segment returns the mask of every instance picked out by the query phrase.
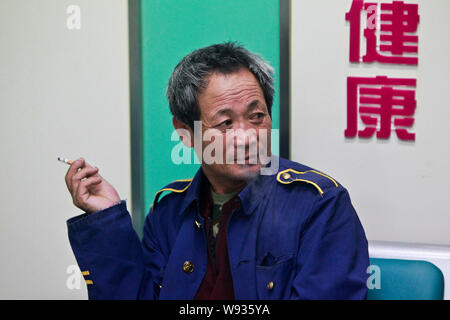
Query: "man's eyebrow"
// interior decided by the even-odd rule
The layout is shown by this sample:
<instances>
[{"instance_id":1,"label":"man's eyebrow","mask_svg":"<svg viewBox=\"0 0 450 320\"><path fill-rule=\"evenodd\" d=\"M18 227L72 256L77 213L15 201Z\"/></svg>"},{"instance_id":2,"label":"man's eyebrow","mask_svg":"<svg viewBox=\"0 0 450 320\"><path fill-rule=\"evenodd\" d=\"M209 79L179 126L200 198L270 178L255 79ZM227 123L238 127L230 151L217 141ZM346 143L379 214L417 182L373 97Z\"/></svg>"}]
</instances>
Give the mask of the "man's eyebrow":
<instances>
[{"instance_id":1,"label":"man's eyebrow","mask_svg":"<svg viewBox=\"0 0 450 320\"><path fill-rule=\"evenodd\" d=\"M259 102L258 100L254 100L248 104L247 108L250 110L251 110L259 106Z\"/></svg>"},{"instance_id":2,"label":"man's eyebrow","mask_svg":"<svg viewBox=\"0 0 450 320\"><path fill-rule=\"evenodd\" d=\"M233 112L232 108L226 107L224 108L223 108L216 112L212 118L212 120L214 120L220 116L229 114Z\"/></svg>"},{"instance_id":3,"label":"man's eyebrow","mask_svg":"<svg viewBox=\"0 0 450 320\"><path fill-rule=\"evenodd\" d=\"M234 112L233 108L225 107L217 111L212 118L213 121L219 117L223 115L227 115ZM262 107L262 105L259 100L252 100L247 106L247 112L250 112L259 107Z\"/></svg>"}]
</instances>

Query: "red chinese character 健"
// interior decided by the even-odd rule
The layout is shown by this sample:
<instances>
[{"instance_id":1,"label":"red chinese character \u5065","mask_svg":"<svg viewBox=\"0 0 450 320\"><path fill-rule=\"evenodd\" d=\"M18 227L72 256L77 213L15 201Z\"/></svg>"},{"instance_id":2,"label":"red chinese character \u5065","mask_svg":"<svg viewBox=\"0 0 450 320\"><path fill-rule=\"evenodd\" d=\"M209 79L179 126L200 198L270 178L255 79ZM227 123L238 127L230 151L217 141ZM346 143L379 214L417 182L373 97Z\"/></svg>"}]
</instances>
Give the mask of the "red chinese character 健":
<instances>
[{"instance_id":1,"label":"red chinese character \u5065","mask_svg":"<svg viewBox=\"0 0 450 320\"><path fill-rule=\"evenodd\" d=\"M360 49L361 15L362 10L366 10L366 26L363 32L366 42L366 50L365 54L362 58L362 62L374 62L400 64L417 65L418 61L417 55L418 51L418 37L416 34L420 18L417 4L406 4L402 1L394 1L391 3L380 3L381 12L378 16L378 4L372 2L364 3L364 0L353 0L350 10L346 14L345 19L350 22L350 62L360 62Z\"/></svg>"}]
</instances>

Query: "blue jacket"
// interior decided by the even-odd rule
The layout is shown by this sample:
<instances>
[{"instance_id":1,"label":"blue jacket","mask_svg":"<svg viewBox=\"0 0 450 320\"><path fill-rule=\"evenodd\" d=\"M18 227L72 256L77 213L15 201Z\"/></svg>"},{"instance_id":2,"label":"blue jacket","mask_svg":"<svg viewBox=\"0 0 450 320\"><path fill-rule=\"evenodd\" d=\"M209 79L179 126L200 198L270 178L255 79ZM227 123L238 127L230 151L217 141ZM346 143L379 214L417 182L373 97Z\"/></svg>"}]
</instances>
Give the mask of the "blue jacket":
<instances>
[{"instance_id":1,"label":"blue jacket","mask_svg":"<svg viewBox=\"0 0 450 320\"><path fill-rule=\"evenodd\" d=\"M279 171L273 175L262 175L245 187L238 195L242 205L230 217L227 233L229 259L236 299L365 299L367 291L366 282L369 263L367 242L363 228L352 205L347 190L329 176L305 166L279 157ZM201 180L207 178L200 168L193 179L176 181L161 190L171 192L158 201L159 192L145 222L142 243L134 231L125 201L117 205L93 214L84 214L68 220L69 239L78 263L86 281L90 299L193 299L203 279L207 265L207 249L203 219L199 210Z\"/></svg>"}]
</instances>

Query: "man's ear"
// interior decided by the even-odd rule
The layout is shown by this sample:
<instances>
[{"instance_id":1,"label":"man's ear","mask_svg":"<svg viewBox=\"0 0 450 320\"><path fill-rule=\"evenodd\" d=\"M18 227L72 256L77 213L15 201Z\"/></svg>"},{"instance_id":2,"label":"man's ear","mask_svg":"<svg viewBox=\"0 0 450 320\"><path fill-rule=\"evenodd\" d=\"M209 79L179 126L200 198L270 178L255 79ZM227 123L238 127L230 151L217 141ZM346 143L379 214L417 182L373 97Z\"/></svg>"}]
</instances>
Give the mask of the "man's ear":
<instances>
[{"instance_id":1,"label":"man's ear","mask_svg":"<svg viewBox=\"0 0 450 320\"><path fill-rule=\"evenodd\" d=\"M187 124L180 120L175 117L173 117L173 125L183 144L190 148L194 146L194 134L191 129Z\"/></svg>"}]
</instances>

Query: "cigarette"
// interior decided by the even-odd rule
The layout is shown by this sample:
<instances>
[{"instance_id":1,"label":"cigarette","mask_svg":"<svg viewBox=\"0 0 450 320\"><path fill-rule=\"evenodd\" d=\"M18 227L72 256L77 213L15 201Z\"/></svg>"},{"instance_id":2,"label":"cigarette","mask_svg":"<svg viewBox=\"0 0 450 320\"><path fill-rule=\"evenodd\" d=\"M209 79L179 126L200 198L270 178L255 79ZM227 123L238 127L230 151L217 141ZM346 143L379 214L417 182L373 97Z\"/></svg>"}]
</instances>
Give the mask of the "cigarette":
<instances>
[{"instance_id":1,"label":"cigarette","mask_svg":"<svg viewBox=\"0 0 450 320\"><path fill-rule=\"evenodd\" d=\"M70 160L62 157L58 157L58 161L59 161L63 162L69 165L71 165L73 161Z\"/></svg>"}]
</instances>

